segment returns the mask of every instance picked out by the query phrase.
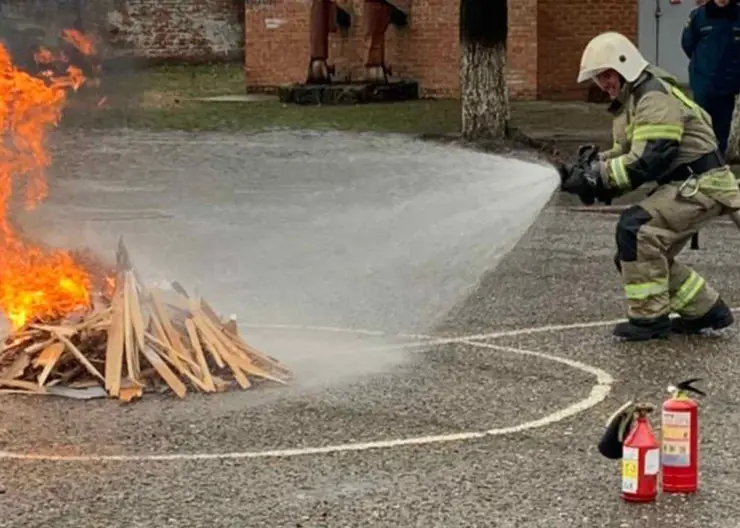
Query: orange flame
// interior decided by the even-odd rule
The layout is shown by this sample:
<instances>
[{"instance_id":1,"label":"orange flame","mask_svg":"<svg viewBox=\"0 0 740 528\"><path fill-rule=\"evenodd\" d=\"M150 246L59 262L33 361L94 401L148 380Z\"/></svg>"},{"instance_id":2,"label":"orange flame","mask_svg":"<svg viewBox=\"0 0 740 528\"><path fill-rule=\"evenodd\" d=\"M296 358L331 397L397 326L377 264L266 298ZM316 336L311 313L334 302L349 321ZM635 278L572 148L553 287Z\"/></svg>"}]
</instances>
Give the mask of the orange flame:
<instances>
[{"instance_id":1,"label":"orange flame","mask_svg":"<svg viewBox=\"0 0 740 528\"><path fill-rule=\"evenodd\" d=\"M91 38L74 29L65 29L63 32L63 36L65 40L77 48L82 53L85 55L93 55L95 52L95 47Z\"/></svg>"},{"instance_id":2,"label":"orange flame","mask_svg":"<svg viewBox=\"0 0 740 528\"><path fill-rule=\"evenodd\" d=\"M54 76L50 71L36 77L20 70L14 65L6 48L0 44L0 142L0 309L9 319L15 330L31 321L55 318L90 304L90 274L67 252L58 250L46 251L25 241L15 232L8 218L8 204L12 194L15 179L22 178L26 180L26 206L32 208L48 195L45 171L52 162L47 147L47 134L59 122L69 89L76 90L86 81L80 69L70 65L64 75ZM56 57L50 51L41 49L36 56L38 63L53 61ZM77 38L77 33L70 29L69 38Z\"/></svg>"}]
</instances>

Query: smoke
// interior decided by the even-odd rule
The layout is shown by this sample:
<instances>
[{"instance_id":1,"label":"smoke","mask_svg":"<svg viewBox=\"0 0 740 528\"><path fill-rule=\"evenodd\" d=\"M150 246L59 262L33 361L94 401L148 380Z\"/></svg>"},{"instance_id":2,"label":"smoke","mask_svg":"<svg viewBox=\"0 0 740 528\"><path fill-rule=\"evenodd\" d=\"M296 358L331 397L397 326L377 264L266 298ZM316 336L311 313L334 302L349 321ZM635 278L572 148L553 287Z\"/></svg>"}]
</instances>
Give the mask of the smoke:
<instances>
[{"instance_id":1,"label":"smoke","mask_svg":"<svg viewBox=\"0 0 740 528\"><path fill-rule=\"evenodd\" d=\"M412 340L405 335L429 333L455 306L464 303L483 275L495 267L531 225L556 188L558 178L553 168L461 149L432 144L398 136L279 132L240 136L215 134L154 134L132 131L101 136L70 136L59 149L50 179L49 199L36 211L23 217L24 229L55 245L89 247L104 256L112 254L122 234L139 273L150 283L178 281L193 294L201 294L222 316L236 314L245 339L289 364L301 379L315 383L382 370L407 356L387 346Z\"/></svg>"}]
</instances>

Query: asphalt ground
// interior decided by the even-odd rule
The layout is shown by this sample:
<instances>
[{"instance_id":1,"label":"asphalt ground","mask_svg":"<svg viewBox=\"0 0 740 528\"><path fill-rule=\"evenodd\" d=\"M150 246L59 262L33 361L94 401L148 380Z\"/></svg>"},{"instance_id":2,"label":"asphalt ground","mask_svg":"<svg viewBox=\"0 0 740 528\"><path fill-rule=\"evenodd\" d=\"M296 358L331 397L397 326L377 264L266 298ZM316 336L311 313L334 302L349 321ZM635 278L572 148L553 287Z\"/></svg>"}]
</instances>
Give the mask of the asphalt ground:
<instances>
[{"instance_id":1,"label":"asphalt ground","mask_svg":"<svg viewBox=\"0 0 740 528\"><path fill-rule=\"evenodd\" d=\"M152 395L131 406L106 401L74 402L34 397L5 399L0 410L0 527L210 526L239 527L468 527L739 527L736 469L740 450L735 438L740 414L734 409L738 399L737 328L704 337L674 337L658 343L624 344L611 338L609 321L623 317L619 280L612 261L615 216L568 211L568 201L556 196L517 245L435 331L439 341L424 343L407 336L392 344L366 336L353 337L358 361L371 354L390 354L389 365L347 383L319 385L295 391L272 388L213 396L189 395L187 400ZM626 398L661 404L667 384L691 376L702 376L709 396L701 401L701 491L692 497L661 495L654 504L630 505L620 500L619 464L602 458L595 449L605 420ZM716 223L703 233L701 251L685 251L682 258L709 279L732 306L740 306L737 231L730 224ZM315 330L293 330L292 339L318 347L329 338Z\"/></svg>"}]
</instances>

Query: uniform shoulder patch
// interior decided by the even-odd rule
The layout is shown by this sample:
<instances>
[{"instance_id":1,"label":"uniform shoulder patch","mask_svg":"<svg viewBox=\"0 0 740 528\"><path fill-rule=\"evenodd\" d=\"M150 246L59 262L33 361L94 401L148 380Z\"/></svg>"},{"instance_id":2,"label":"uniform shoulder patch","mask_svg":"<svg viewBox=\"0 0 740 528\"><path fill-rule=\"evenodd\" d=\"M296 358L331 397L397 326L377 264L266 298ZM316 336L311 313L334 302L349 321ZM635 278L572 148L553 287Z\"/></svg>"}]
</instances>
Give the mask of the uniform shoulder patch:
<instances>
[{"instance_id":1,"label":"uniform shoulder patch","mask_svg":"<svg viewBox=\"0 0 740 528\"><path fill-rule=\"evenodd\" d=\"M688 28L692 23L697 14L698 14L699 10L703 8L703 6L700 6L690 11L689 15L685 23L685 28Z\"/></svg>"}]
</instances>

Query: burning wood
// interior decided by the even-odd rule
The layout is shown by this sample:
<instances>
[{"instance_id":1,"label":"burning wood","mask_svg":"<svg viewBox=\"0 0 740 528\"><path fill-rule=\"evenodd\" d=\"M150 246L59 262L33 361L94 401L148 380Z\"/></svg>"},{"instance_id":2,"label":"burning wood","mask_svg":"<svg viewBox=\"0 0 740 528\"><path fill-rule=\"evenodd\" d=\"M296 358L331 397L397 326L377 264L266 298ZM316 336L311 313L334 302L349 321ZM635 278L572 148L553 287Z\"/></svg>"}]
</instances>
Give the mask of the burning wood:
<instances>
[{"instance_id":1,"label":"burning wood","mask_svg":"<svg viewBox=\"0 0 740 528\"><path fill-rule=\"evenodd\" d=\"M0 311L6 315L14 330L0 349L0 392L23 392L37 394L63 394L80 398L80 392L107 395L127 401L140 397L147 390L168 389L183 398L189 390L212 392L223 391L233 381L246 390L256 379L284 383L290 372L276 360L253 348L238 336L235 325L222 321L203 299L191 298L180 286L175 293L146 289L137 278L121 240L117 266L110 278L83 256L60 250L46 251L20 236L8 218L8 206L17 178L26 183L26 204L32 208L44 199L48 190L44 172L52 162L47 146L48 133L61 119L69 91L75 91L87 81L81 69L69 64L61 75L52 67L35 76L18 68L7 49L0 43L0 221ZM78 31L66 30L63 37L85 55L95 53L92 41ZM65 64L67 58L42 48L35 54L38 64Z\"/></svg>"},{"instance_id":2,"label":"burning wood","mask_svg":"<svg viewBox=\"0 0 740 528\"><path fill-rule=\"evenodd\" d=\"M170 390L182 399L189 390L209 393L223 391L235 382L243 389L251 388L253 382L268 380L284 385L290 376L289 370L277 360L252 347L239 336L234 321L222 321L205 300L192 297L177 283L173 283L173 290L147 289L137 278L122 240L118 249L114 288L110 295L98 294L87 309L72 313L53 321L33 321L26 323L8 336L0 353L0 393L62 394L74 395L63 389L93 389L92 395L107 395L127 402L142 396L145 391Z\"/></svg>"}]
</instances>

